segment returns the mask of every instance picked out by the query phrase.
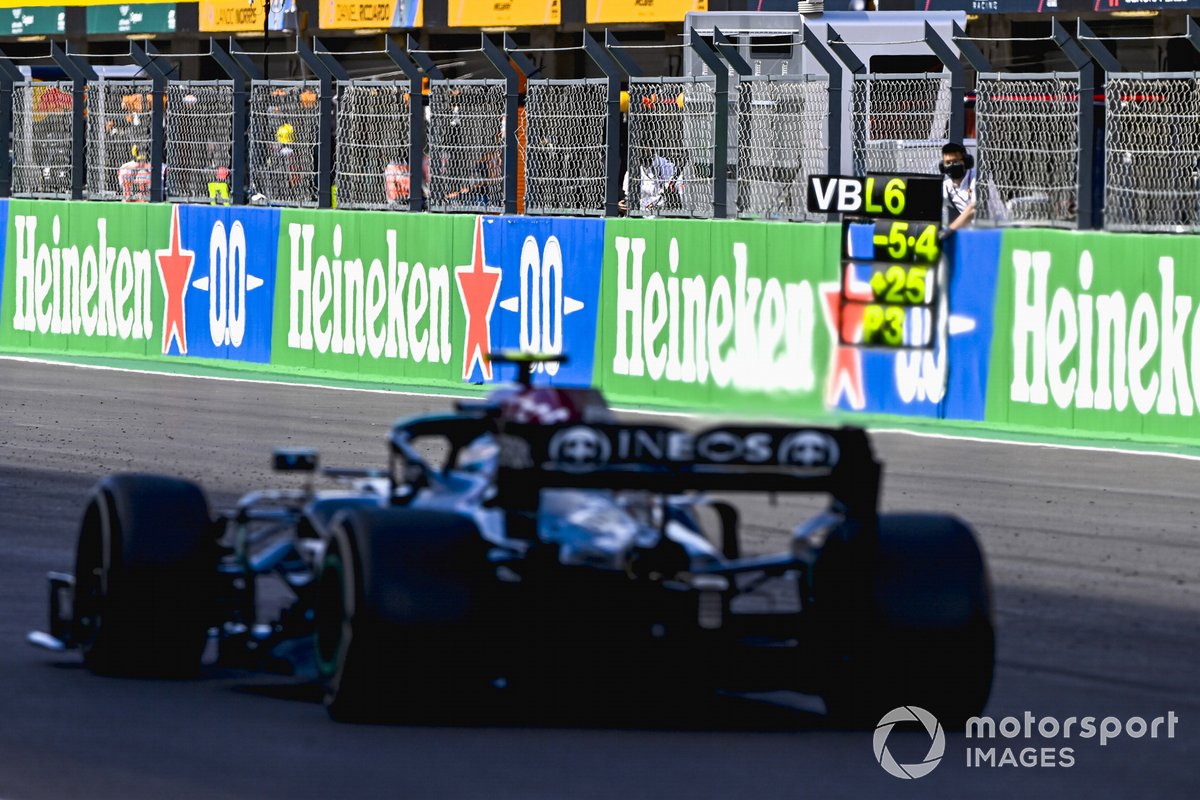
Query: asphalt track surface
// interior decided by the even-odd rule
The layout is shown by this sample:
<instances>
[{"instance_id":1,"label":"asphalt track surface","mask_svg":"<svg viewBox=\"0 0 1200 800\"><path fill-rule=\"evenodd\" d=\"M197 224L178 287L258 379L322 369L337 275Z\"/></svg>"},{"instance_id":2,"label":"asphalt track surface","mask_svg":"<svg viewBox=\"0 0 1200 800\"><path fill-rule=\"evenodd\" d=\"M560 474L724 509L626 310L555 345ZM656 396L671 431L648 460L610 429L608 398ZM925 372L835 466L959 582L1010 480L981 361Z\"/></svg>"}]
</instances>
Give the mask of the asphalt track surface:
<instances>
[{"instance_id":1,"label":"asphalt track surface","mask_svg":"<svg viewBox=\"0 0 1200 800\"><path fill-rule=\"evenodd\" d=\"M267 469L273 445L315 445L326 464L380 465L388 424L399 415L447 407L444 399L92 370L0 360L0 722L0 798L129 798L486 797L490 798L925 797L1193 797L1200 782L1200 693L1195 686L1200 655L1200 461L879 434L875 445L885 463L884 510L952 511L977 528L993 571L998 625L998 670L988 715L1153 717L1176 713L1175 739L1119 737L1102 748L1097 739L970 742L951 734L942 763L928 777L907 781L888 776L874 760L871 733L833 730L822 721L819 702L784 697L719 700L686 727L671 719L592 720L539 714L438 726L347 726L328 721L312 687L289 677L226 671L183 682L104 679L83 672L75 658L25 646L25 631L46 624L45 571L69 567L84 494L100 476L113 471L167 472L199 480L219 507L246 490L280 483ZM966 767L967 745L1073 747L1074 767ZM751 514L749 534L756 547L782 543L797 509L763 504ZM929 747L927 735L897 729L886 743L899 762L920 761Z\"/></svg>"}]
</instances>

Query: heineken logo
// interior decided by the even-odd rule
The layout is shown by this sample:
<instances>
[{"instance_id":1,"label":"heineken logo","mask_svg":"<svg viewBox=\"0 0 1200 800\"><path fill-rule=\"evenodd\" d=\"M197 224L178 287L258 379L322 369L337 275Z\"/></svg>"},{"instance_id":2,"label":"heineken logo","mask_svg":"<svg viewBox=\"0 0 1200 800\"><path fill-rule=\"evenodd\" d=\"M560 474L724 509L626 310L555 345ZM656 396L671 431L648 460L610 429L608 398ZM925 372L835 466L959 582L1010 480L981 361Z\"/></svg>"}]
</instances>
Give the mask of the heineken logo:
<instances>
[{"instance_id":1,"label":"heineken logo","mask_svg":"<svg viewBox=\"0 0 1200 800\"><path fill-rule=\"evenodd\" d=\"M449 363L452 350L450 340L450 280L448 266L427 267L419 261L411 264L398 256L397 230L389 229L384 232L386 260L374 259L366 265L361 257L343 256L343 237L341 225L334 225L330 241L315 242L316 226L312 224L290 223L285 231L289 274L287 347L298 350L386 358L410 359L415 362Z\"/></svg>"},{"instance_id":2,"label":"heineken logo","mask_svg":"<svg viewBox=\"0 0 1200 800\"><path fill-rule=\"evenodd\" d=\"M40 232L38 216L17 214L12 221L16 235L14 269L14 308L12 327L16 331L105 337L124 340L150 339L156 329L151 312L152 259L149 250L110 246L108 221L104 216L95 219L95 244L63 246L63 227L57 214L51 220L48 243L44 227ZM81 231L72 231L72 239L79 240Z\"/></svg>"},{"instance_id":3,"label":"heineken logo","mask_svg":"<svg viewBox=\"0 0 1200 800\"><path fill-rule=\"evenodd\" d=\"M648 376L651 380L695 384L712 383L741 390L811 392L816 384L813 353L816 318L816 294L810 280L782 281L775 277L760 278L749 275L749 250L745 243L735 242L728 255L733 267L733 282L721 274L709 281L699 268L692 271L680 260L678 240L670 239L666 269L645 271L646 239L617 236L614 240L616 255L615 354L611 363L612 373L625 376ZM719 253L713 261L714 266L721 262Z\"/></svg>"},{"instance_id":4,"label":"heineken logo","mask_svg":"<svg viewBox=\"0 0 1200 800\"><path fill-rule=\"evenodd\" d=\"M1176 292L1176 264L1173 256L1160 256L1157 263L1158 293L1128 294L1118 289L1106 293L1097 286L1092 254L1085 250L1071 273L1055 269L1050 252L1014 250L1011 263L1014 278L1012 331L1013 361L1009 397L1012 402L1068 408L1124 411L1131 404L1140 413L1193 415L1200 392L1200 326L1193 296Z\"/></svg>"}]
</instances>

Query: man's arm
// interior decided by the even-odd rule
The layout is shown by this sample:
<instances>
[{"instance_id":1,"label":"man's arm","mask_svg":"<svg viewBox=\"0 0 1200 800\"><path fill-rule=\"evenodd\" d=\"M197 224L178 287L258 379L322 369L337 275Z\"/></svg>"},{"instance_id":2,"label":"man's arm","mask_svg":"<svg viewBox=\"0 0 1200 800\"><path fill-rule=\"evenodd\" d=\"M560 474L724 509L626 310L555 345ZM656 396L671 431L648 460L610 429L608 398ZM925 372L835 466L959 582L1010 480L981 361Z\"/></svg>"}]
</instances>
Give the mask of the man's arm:
<instances>
[{"instance_id":1,"label":"man's arm","mask_svg":"<svg viewBox=\"0 0 1200 800\"><path fill-rule=\"evenodd\" d=\"M956 231L971 224L974 217L976 208L976 202L972 194L972 200L966 207L949 225L949 230Z\"/></svg>"},{"instance_id":2,"label":"man's arm","mask_svg":"<svg viewBox=\"0 0 1200 800\"><path fill-rule=\"evenodd\" d=\"M958 215L955 219L951 221L948 227L943 233L941 238L951 235L954 232L970 225L974 218L976 210L977 195L976 194L976 182L973 173L969 173L967 177L969 181L968 188L969 201L965 208Z\"/></svg>"}]
</instances>

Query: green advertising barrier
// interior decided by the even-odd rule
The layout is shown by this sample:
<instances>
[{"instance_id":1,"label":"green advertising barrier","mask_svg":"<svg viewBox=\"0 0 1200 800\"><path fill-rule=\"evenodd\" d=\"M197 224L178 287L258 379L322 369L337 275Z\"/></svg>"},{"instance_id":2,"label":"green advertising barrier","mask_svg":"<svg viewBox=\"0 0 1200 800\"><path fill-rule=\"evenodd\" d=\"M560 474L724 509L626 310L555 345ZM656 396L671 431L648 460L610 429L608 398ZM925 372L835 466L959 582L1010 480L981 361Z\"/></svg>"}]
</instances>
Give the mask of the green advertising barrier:
<instances>
[{"instance_id":1,"label":"green advertising barrier","mask_svg":"<svg viewBox=\"0 0 1200 800\"><path fill-rule=\"evenodd\" d=\"M455 270L471 266L476 216L409 215L384 212L286 211L281 212L271 363L276 366L365 379L461 386L464 367L465 315Z\"/></svg>"},{"instance_id":2,"label":"green advertising barrier","mask_svg":"<svg viewBox=\"0 0 1200 800\"><path fill-rule=\"evenodd\" d=\"M1200 295L1200 237L1132 235L1031 230L1005 231L1001 257L986 413L987 421L1040 428L1125 435L1131 438L1200 440L1200 329L1197 300Z\"/></svg>"},{"instance_id":3,"label":"green advertising barrier","mask_svg":"<svg viewBox=\"0 0 1200 800\"><path fill-rule=\"evenodd\" d=\"M741 222L646 220L609 220L606 224L601 301L596 340L596 383L616 403L650 403L691 409L803 415L824 413L833 328L823 307L823 291L837 286L840 226Z\"/></svg>"},{"instance_id":4,"label":"green advertising barrier","mask_svg":"<svg viewBox=\"0 0 1200 800\"><path fill-rule=\"evenodd\" d=\"M155 253L168 245L172 207L163 205L20 200L10 200L0 323L0 349L119 355L149 355L163 352L164 294L155 263Z\"/></svg>"}]
</instances>

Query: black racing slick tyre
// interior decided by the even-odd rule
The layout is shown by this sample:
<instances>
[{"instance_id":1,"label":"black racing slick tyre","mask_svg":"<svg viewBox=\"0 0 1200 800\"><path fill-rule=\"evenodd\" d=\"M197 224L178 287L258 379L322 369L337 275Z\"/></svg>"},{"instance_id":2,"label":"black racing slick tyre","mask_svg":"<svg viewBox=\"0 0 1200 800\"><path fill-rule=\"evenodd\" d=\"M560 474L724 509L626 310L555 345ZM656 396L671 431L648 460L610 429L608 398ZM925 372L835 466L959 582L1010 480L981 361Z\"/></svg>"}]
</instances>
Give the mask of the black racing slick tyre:
<instances>
[{"instance_id":1,"label":"black racing slick tyre","mask_svg":"<svg viewBox=\"0 0 1200 800\"><path fill-rule=\"evenodd\" d=\"M341 722L384 722L445 717L483 685L482 673L477 670L482 616L487 611L480 599L485 573L487 546L472 521L456 514L404 509L353 509L336 516L318 577L316 616L316 661L326 686L325 704L330 717Z\"/></svg>"},{"instance_id":2,"label":"black racing slick tyre","mask_svg":"<svg viewBox=\"0 0 1200 800\"><path fill-rule=\"evenodd\" d=\"M852 541L830 541L814 566L813 590L826 665L823 694L829 718L836 724L851 727L874 727L885 713L900 706L918 706L932 712L946 728L961 729L967 719L982 712L990 692L994 667L994 637L989 579L982 554L972 530L957 518L937 515L899 514L879 516L878 546Z\"/></svg>"},{"instance_id":3,"label":"black racing slick tyre","mask_svg":"<svg viewBox=\"0 0 1200 800\"><path fill-rule=\"evenodd\" d=\"M198 671L207 638L211 589L216 560L212 526L206 500L199 486L186 481L162 476L125 474L106 477L96 487L83 515L76 555L74 610L74 629L86 666L94 673L117 676L158 676L185 677Z\"/></svg>"}]
</instances>

